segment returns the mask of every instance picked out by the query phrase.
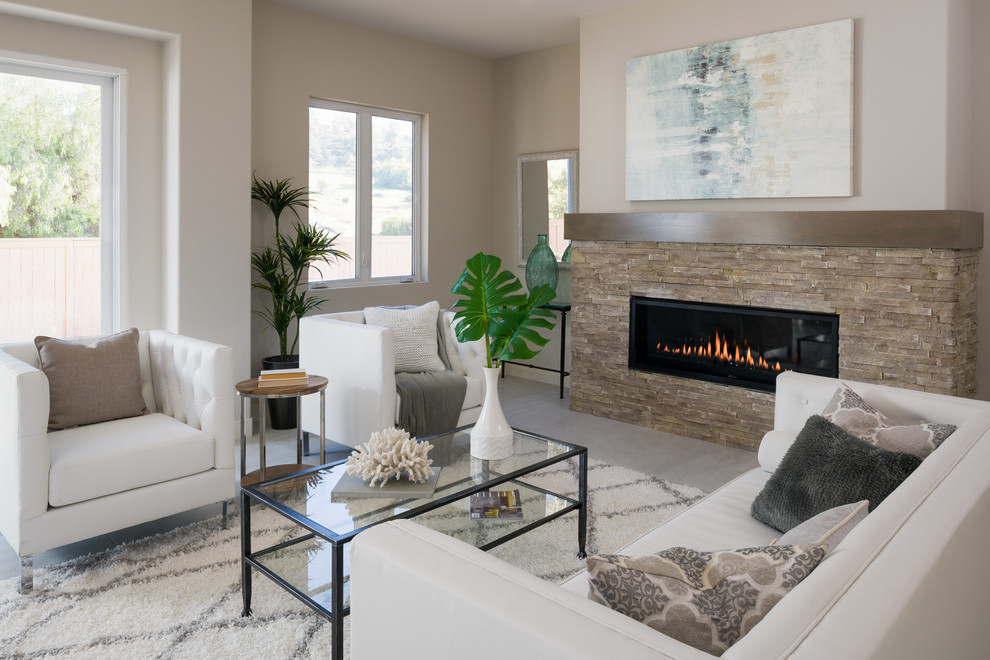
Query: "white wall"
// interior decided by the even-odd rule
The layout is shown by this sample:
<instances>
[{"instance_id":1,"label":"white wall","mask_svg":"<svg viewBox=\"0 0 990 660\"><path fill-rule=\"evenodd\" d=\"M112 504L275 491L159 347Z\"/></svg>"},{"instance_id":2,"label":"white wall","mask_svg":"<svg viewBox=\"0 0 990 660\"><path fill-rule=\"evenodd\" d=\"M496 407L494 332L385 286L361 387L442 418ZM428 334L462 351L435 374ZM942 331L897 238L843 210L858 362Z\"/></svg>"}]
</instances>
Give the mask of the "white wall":
<instances>
[{"instance_id":1,"label":"white wall","mask_svg":"<svg viewBox=\"0 0 990 660\"><path fill-rule=\"evenodd\" d=\"M502 259L504 267L510 269L525 283L524 268L519 268L517 260L517 156L524 154L578 149L579 139L579 65L580 51L578 42L497 60L495 173L494 182L495 204L493 253ZM551 340L531 363L550 368L559 368L560 332L556 329L550 334ZM507 369L514 375L547 382L558 382L557 374L511 365ZM568 298L570 294L570 270L562 269L558 284L559 297ZM565 364L569 370L569 350Z\"/></svg>"},{"instance_id":2,"label":"white wall","mask_svg":"<svg viewBox=\"0 0 990 660\"><path fill-rule=\"evenodd\" d=\"M127 80L134 90L128 109L131 122L128 137L127 221L125 326L159 327L233 346L237 378L248 377L250 348L249 261L250 230L251 0L87 0L33 0L29 2L0 2L0 28L16 33L4 38L4 48L14 49L18 38L14 15L38 20L26 45L69 57L132 67ZM148 55L162 61L154 74L147 71ZM121 41L116 35L125 35L132 40ZM89 28L67 30L65 25Z\"/></svg>"},{"instance_id":3,"label":"white wall","mask_svg":"<svg viewBox=\"0 0 990 660\"><path fill-rule=\"evenodd\" d=\"M463 270L465 260L480 250L492 249L492 158L494 139L495 63L491 60L348 25L262 0L254 3L253 166L262 179L293 177L294 183L305 186L308 179L308 105L310 97L325 98L427 114L428 160L428 282L330 290L320 312L345 311L372 305L417 304L438 300L446 308L455 301L449 291ZM254 362L277 351L277 337L255 320L253 330ZM271 240L272 224L260 208L255 209L251 227L255 247Z\"/></svg>"}]
</instances>

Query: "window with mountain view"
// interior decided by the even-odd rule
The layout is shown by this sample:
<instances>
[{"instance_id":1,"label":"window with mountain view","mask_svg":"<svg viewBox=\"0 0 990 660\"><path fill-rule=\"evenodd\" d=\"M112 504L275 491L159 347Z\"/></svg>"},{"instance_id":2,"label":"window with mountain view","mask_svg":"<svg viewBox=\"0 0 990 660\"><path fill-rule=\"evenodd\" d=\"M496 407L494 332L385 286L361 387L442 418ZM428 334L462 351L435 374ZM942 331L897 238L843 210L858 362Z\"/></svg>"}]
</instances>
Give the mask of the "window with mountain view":
<instances>
[{"instance_id":1,"label":"window with mountain view","mask_svg":"<svg viewBox=\"0 0 990 660\"><path fill-rule=\"evenodd\" d=\"M420 166L422 117L415 114L313 99L310 108L310 158L309 187L314 191L309 216L310 222L339 235L338 246L352 257L331 267L322 265L310 272L310 281L318 287L420 280L421 271L420 190L421 173Z\"/></svg>"}]
</instances>

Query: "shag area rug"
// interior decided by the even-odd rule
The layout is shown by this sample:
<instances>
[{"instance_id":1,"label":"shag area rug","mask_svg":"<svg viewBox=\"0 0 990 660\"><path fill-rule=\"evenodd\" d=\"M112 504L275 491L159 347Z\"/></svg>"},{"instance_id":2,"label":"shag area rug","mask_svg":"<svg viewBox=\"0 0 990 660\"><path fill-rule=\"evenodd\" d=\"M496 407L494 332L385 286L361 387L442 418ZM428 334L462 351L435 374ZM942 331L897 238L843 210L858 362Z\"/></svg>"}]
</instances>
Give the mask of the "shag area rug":
<instances>
[{"instance_id":1,"label":"shag area rug","mask_svg":"<svg viewBox=\"0 0 990 660\"><path fill-rule=\"evenodd\" d=\"M254 574L251 617L241 618L239 518L231 516L227 530L219 530L219 517L35 571L35 591L26 597L17 594L17 579L0 580L0 658L56 658L62 659L151 658L166 660L218 658L314 659L330 657L330 623L263 576ZM613 552L704 496L697 488L673 484L641 473L591 460L589 466L588 553ZM576 514L572 513L491 550L494 555L544 579L558 582L584 568L584 561L576 558ZM269 510L252 510L253 548L261 548L297 536L297 529ZM527 481L563 493L574 491L576 460L543 471Z\"/></svg>"}]
</instances>

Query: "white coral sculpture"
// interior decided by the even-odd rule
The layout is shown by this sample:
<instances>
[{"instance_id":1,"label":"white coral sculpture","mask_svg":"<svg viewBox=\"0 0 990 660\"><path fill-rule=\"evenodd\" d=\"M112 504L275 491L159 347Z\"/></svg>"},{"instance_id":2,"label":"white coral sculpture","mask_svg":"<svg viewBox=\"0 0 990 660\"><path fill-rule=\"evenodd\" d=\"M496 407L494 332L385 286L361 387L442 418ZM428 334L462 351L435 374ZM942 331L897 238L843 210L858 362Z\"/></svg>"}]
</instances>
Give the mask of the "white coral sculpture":
<instances>
[{"instance_id":1,"label":"white coral sculpture","mask_svg":"<svg viewBox=\"0 0 990 660\"><path fill-rule=\"evenodd\" d=\"M405 473L411 481L423 483L435 472L430 466L433 461L426 456L434 446L428 442L418 442L405 431L392 426L381 431L373 433L369 441L352 452L347 461L347 472L369 482L373 487L379 479L382 488L389 479Z\"/></svg>"}]
</instances>

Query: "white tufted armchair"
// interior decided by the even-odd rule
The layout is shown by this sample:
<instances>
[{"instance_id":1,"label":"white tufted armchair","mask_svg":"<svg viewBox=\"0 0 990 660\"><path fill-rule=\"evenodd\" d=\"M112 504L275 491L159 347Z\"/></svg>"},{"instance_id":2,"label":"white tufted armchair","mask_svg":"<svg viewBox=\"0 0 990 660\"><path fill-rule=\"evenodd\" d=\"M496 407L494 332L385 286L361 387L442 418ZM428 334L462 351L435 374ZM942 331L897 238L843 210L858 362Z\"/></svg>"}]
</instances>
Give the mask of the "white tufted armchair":
<instances>
[{"instance_id":1,"label":"white tufted armchair","mask_svg":"<svg viewBox=\"0 0 990 660\"><path fill-rule=\"evenodd\" d=\"M227 500L235 495L233 350L227 347L159 330L140 332L139 347L142 392L149 414L49 432L49 383L39 366L39 356L33 342L0 344L0 532L21 558L21 593L33 589L32 554L215 502L222 502L225 521ZM87 345L99 337L74 339Z\"/></svg>"}]
</instances>

